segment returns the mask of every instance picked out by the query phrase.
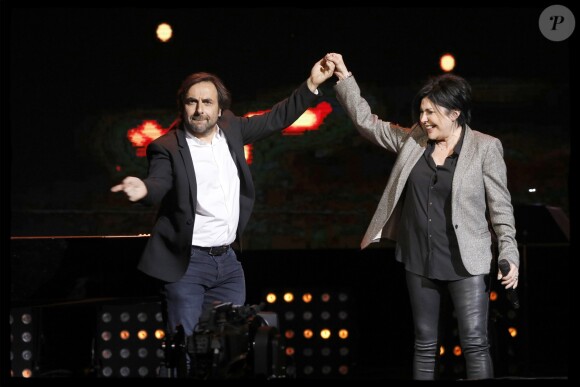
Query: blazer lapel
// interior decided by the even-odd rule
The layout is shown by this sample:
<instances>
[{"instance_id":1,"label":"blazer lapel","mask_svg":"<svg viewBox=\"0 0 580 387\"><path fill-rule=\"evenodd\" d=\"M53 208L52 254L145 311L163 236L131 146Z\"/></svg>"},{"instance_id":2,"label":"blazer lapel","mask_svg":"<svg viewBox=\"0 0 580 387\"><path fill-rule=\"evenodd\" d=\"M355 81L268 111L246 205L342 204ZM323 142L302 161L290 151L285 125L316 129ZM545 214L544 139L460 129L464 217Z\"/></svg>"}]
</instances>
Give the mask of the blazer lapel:
<instances>
[{"instance_id":1,"label":"blazer lapel","mask_svg":"<svg viewBox=\"0 0 580 387\"><path fill-rule=\"evenodd\" d=\"M187 176L189 184L190 190L190 199L196 198L197 185L196 181L195 172L193 165L193 161L191 155L190 150L185 137L185 131L179 127L176 131L176 137L179 150L184 166ZM195 208L195 202L194 204L192 208Z\"/></svg>"},{"instance_id":2,"label":"blazer lapel","mask_svg":"<svg viewBox=\"0 0 580 387\"><path fill-rule=\"evenodd\" d=\"M365 234L361 243L361 248L367 247L375 238L380 231L382 236L394 240L396 239L396 228L401 207L401 202L400 197L405 187L409 175L416 163L423 154L428 139L419 126L417 125L405 143L399 151L398 157L390 174L389 180L380 200L370 225Z\"/></svg>"},{"instance_id":3,"label":"blazer lapel","mask_svg":"<svg viewBox=\"0 0 580 387\"><path fill-rule=\"evenodd\" d=\"M239 163L239 161L237 155L235 151L235 148L232 143L232 139L230 138L229 131L229 126L227 121L226 120L222 120L218 125L219 125L221 132L224 136L226 138L226 142L228 146L229 150L234 162L237 166L239 171L241 169Z\"/></svg>"},{"instance_id":4,"label":"blazer lapel","mask_svg":"<svg viewBox=\"0 0 580 387\"><path fill-rule=\"evenodd\" d=\"M458 194L461 190L460 188L463 182L463 179L466 175L468 171L468 167L472 164L472 160L475 154L474 137L471 129L467 126L465 131L463 143L459 156L453 178L452 189L452 197L454 198L454 202L457 202Z\"/></svg>"}]
</instances>

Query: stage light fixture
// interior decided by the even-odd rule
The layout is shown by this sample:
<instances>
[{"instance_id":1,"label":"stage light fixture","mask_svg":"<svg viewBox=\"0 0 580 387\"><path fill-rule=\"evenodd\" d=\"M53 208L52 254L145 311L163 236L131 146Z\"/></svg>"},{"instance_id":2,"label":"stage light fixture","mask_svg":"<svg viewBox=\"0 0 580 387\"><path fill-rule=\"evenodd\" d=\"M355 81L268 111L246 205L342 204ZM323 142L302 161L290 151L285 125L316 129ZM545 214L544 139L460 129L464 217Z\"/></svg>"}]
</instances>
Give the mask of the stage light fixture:
<instances>
[{"instance_id":1,"label":"stage light fixture","mask_svg":"<svg viewBox=\"0 0 580 387\"><path fill-rule=\"evenodd\" d=\"M276 294L272 293L268 293L265 298L266 302L269 304L275 303L277 301L277 297Z\"/></svg>"},{"instance_id":2,"label":"stage light fixture","mask_svg":"<svg viewBox=\"0 0 580 387\"><path fill-rule=\"evenodd\" d=\"M10 312L10 352L11 372L11 377L28 378L35 376L37 371L36 367L38 348L38 311L31 307L19 307L13 308Z\"/></svg>"},{"instance_id":3,"label":"stage light fixture","mask_svg":"<svg viewBox=\"0 0 580 387\"><path fill-rule=\"evenodd\" d=\"M285 302L290 303L294 301L294 294L291 292L286 292L283 296L284 301L287 301Z\"/></svg>"},{"instance_id":4,"label":"stage light fixture","mask_svg":"<svg viewBox=\"0 0 580 387\"><path fill-rule=\"evenodd\" d=\"M509 327L508 330L510 336L514 338L518 335L518 332L517 328L513 327Z\"/></svg>"},{"instance_id":5,"label":"stage light fixture","mask_svg":"<svg viewBox=\"0 0 580 387\"><path fill-rule=\"evenodd\" d=\"M124 378L133 377L142 378L157 377L160 366L164 358L164 352L162 348L162 340L165 336L160 302L150 302L148 303L135 303L103 305L98 313L97 320L97 331L95 349L95 363L98 377L120 377Z\"/></svg>"},{"instance_id":6,"label":"stage light fixture","mask_svg":"<svg viewBox=\"0 0 580 387\"><path fill-rule=\"evenodd\" d=\"M353 359L356 354L353 349L355 340L352 336L354 322L350 312L354 303L346 290L337 291L326 289L269 289L264 296L271 310L281 317L280 328L284 335L286 342L287 371L289 375L297 377L320 378L342 378L351 376Z\"/></svg>"}]
</instances>

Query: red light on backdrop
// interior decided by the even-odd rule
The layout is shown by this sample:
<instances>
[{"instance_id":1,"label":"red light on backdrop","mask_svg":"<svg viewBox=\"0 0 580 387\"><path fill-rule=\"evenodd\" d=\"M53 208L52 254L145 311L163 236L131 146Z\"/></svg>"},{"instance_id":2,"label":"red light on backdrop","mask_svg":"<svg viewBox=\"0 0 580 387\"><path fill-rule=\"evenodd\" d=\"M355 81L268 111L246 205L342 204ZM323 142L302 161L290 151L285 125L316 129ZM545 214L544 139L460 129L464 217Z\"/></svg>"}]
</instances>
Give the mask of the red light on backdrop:
<instances>
[{"instance_id":1,"label":"red light on backdrop","mask_svg":"<svg viewBox=\"0 0 580 387\"><path fill-rule=\"evenodd\" d=\"M331 105L327 102L323 101L313 108L310 108L301 116L289 127L285 129L282 133L285 135L302 135L305 131L312 130L318 130L319 127L323 122L325 118L332 110Z\"/></svg>"},{"instance_id":2,"label":"red light on backdrop","mask_svg":"<svg viewBox=\"0 0 580 387\"><path fill-rule=\"evenodd\" d=\"M259 111L246 113L244 116L245 117L250 117L258 115L262 115L270 111L271 110L261 110Z\"/></svg>"},{"instance_id":3,"label":"red light on backdrop","mask_svg":"<svg viewBox=\"0 0 580 387\"><path fill-rule=\"evenodd\" d=\"M167 132L168 130L161 127L157 121L153 120L144 120L142 124L134 128L128 130L127 136L133 147L137 148L136 153L138 157L146 157L146 149L149 144L154 140Z\"/></svg>"},{"instance_id":4,"label":"red light on backdrop","mask_svg":"<svg viewBox=\"0 0 580 387\"><path fill-rule=\"evenodd\" d=\"M317 130L323 122L325 118L332 110L331 105L327 102L323 101L313 108L310 108L304 113L290 126L283 130L283 135L300 135L309 130ZM244 117L249 117L257 115L263 115L271 110L261 110L263 111L250 112L244 115Z\"/></svg>"},{"instance_id":5,"label":"red light on backdrop","mask_svg":"<svg viewBox=\"0 0 580 387\"><path fill-rule=\"evenodd\" d=\"M169 129L164 128L155 120L144 120L140 126L127 130L127 137L132 145L136 150L136 157L146 157L146 147L154 140L167 132ZM323 101L313 108L310 108L304 113L290 126L284 129L282 133L285 135L300 135L309 130L317 130L323 122L325 118L332 110L331 104ZM253 146L249 144L244 147L245 158L248 164L251 164L253 159ZM249 117L257 115L262 115L270 110L261 110L263 111L250 112L244 115L244 117ZM119 171L121 167L117 166L115 170Z\"/></svg>"},{"instance_id":6,"label":"red light on backdrop","mask_svg":"<svg viewBox=\"0 0 580 387\"><path fill-rule=\"evenodd\" d=\"M248 165L251 165L253 161L253 146L252 144L248 144L244 146L244 155Z\"/></svg>"}]
</instances>

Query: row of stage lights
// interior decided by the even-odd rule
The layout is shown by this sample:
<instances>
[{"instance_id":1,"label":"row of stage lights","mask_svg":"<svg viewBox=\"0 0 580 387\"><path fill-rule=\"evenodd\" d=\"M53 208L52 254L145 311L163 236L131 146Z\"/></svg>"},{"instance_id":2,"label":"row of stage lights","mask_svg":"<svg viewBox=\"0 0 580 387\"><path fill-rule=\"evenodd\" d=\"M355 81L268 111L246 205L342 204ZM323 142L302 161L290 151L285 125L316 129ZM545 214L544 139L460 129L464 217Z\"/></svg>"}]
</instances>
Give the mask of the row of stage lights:
<instances>
[{"instance_id":1,"label":"row of stage lights","mask_svg":"<svg viewBox=\"0 0 580 387\"><path fill-rule=\"evenodd\" d=\"M295 367L288 367L288 372L300 377L325 376L336 376L345 377L352 374L353 355L355 341L351 339L355 331L355 324L349 317L353 310L353 305L347 292L323 292L293 291L266 293L265 299L271 309L279 314L281 318L280 329L286 341L285 353ZM510 356L508 374L516 374L519 370L515 358L518 353L518 314L497 291L490 291L490 297L492 312L495 316L501 315L501 321L497 322L497 317L490 322L494 328L497 323L497 334L503 345L507 347L505 352ZM454 378L465 372L462 349L459 341L458 328L454 326L439 349L441 360L441 372ZM503 315L497 311L502 309Z\"/></svg>"},{"instance_id":2,"label":"row of stage lights","mask_svg":"<svg viewBox=\"0 0 580 387\"><path fill-rule=\"evenodd\" d=\"M351 302L347 293L341 292L335 294L324 292L317 295L313 292L297 292L289 291L284 293L268 292L265 297L268 310L275 313L279 318L280 330L284 339L284 351L287 360L286 372L288 377L310 377L347 376L351 372L352 346L350 312ZM151 377L157 375L165 354L161 345L165 335L159 303L143 304L136 311L135 306L120 305L106 306L100 314L97 327L99 334L95 350L97 361L96 369L99 377ZM299 294L299 299L294 298Z\"/></svg>"},{"instance_id":3,"label":"row of stage lights","mask_svg":"<svg viewBox=\"0 0 580 387\"><path fill-rule=\"evenodd\" d=\"M98 337L95 350L97 376L104 377L154 377L158 375L160 365L164 358L164 352L161 345L162 341L165 337L162 314L159 303L144 303L129 307L125 305L114 305L104 306L99 314L97 326Z\"/></svg>"},{"instance_id":4,"label":"row of stage lights","mask_svg":"<svg viewBox=\"0 0 580 387\"><path fill-rule=\"evenodd\" d=\"M37 352L36 333L34 330L37 324L37 315L32 307L24 307L20 308L13 308L10 313L11 343L10 357L11 365L10 377L16 377L29 378L34 376L35 370L34 365L36 360L35 355Z\"/></svg>"},{"instance_id":5,"label":"row of stage lights","mask_svg":"<svg viewBox=\"0 0 580 387\"><path fill-rule=\"evenodd\" d=\"M346 377L351 375L354 354L353 325L354 321L350 318L352 311L353 303L351 298L347 292L311 291L288 290L281 292L273 291L267 292L264 297L269 309L276 313L280 318L280 324L279 329L285 341L285 353L287 360L287 372L290 377L322 378L327 377Z\"/></svg>"},{"instance_id":6,"label":"row of stage lights","mask_svg":"<svg viewBox=\"0 0 580 387\"><path fill-rule=\"evenodd\" d=\"M287 290L289 291L268 291L264 297L267 310L276 314L286 359L286 370L288 377L320 378L327 377L352 377L356 353L356 323L353 317L354 304L351 296L345 291L334 292L322 291ZM124 305L102 305L97 312L97 330L93 349L94 371L98 377L156 377L164 358L162 344L165 334L160 302ZM39 347L42 342L39 307L12 308L10 315L11 341L10 359L11 363L11 376L27 378L41 375L38 365ZM508 347L506 353L516 356L518 343L518 316L515 310L502 304L503 298L493 290L490 295L492 314L501 315L501 321L495 321L502 341ZM455 375L464 372L462 353L456 326L449 331L439 351L445 372ZM518 373L517 363L512 358L510 373Z\"/></svg>"}]
</instances>

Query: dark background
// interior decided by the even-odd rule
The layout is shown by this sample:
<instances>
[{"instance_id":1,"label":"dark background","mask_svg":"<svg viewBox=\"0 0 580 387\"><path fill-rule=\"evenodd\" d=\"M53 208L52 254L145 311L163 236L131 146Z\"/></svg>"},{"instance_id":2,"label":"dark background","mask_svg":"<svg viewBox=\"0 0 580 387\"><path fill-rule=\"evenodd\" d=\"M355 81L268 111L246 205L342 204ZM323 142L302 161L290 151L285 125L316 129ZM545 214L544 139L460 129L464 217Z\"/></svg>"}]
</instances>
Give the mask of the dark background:
<instances>
[{"instance_id":1,"label":"dark background","mask_svg":"<svg viewBox=\"0 0 580 387\"><path fill-rule=\"evenodd\" d=\"M464 8L382 7L339 8L298 7L260 8L7 8L4 14L8 45L9 146L11 222L10 233L15 236L78 235L131 235L149 232L156 210L131 205L119 194L111 194L108 189L128 174L145 176L146 159L134 157L124 133L143 119L155 119L166 127L175 116L175 93L183 78L194 71L209 71L220 75L233 94L233 111L238 114L265 109L286 96L309 75L312 65L328 52L341 52L375 112L384 119L410 126L410 99L428 77L439 74L438 57L447 52L454 54L458 63L454 72L467 78L474 87L473 128L499 137L504 144L510 190L515 204L539 203L568 210L568 184L570 153L570 85L571 49L575 35L562 42L549 41L539 32L538 19L545 6L525 8L511 7ZM257 188L256 209L245 236L251 248L296 248L356 247L385 185L394 156L362 140L334 98L334 78L323 85L324 98L334 109L319 130L295 138L276 136L254 145L256 155L252 168ZM166 44L155 39L156 26L163 21L172 24L175 36Z\"/></svg>"},{"instance_id":2,"label":"dark background","mask_svg":"<svg viewBox=\"0 0 580 387\"><path fill-rule=\"evenodd\" d=\"M154 292L148 280L134 270L144 239L130 236L149 232L156 211L129 204L122 196L108 192L128 172L144 177L146 163L133 156L124 136L127 129L146 119L156 119L165 126L175 117L175 93L183 78L194 71L210 71L220 76L233 94L233 111L238 114L269 108L307 78L313 64L328 52L340 52L376 114L385 119L410 126L410 101L424 80L441 72L437 64L442 53L451 52L458 62L454 72L470 80L474 93L473 128L498 137L503 142L523 261L522 310L518 316L523 338L515 352L515 371L500 361L498 376L567 376L567 331L569 303L567 275L569 244L553 214L570 216L571 72L577 32L563 42L548 41L538 29L538 17L550 2L532 7L396 7L145 8L125 7L69 8L65 7L21 8L2 1L2 83L3 111L2 163L10 177L2 195L10 209L1 216L7 237L57 237L53 239L13 239L10 244L11 272L9 295L13 304L41 303L56 299L79 300L100 297L152 296ZM368 377L409 378L409 355L400 355L413 339L401 268L394 263L392 245L387 244L362 252L357 248L388 178L395 157L361 139L333 96L334 78L322 86L324 98L334 109L318 131L295 137L275 136L256 145L253 170L258 199L244 239L248 249L242 257L248 280L248 302L257 302L267 287L348 289L356 299L356 315L360 332L360 364ZM157 24L171 23L175 35L169 43L160 43L154 35ZM101 236L129 236L115 240ZM575 7L562 2L577 15ZM501 342L495 351L506 349Z\"/></svg>"}]
</instances>

